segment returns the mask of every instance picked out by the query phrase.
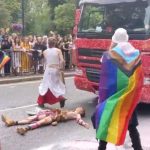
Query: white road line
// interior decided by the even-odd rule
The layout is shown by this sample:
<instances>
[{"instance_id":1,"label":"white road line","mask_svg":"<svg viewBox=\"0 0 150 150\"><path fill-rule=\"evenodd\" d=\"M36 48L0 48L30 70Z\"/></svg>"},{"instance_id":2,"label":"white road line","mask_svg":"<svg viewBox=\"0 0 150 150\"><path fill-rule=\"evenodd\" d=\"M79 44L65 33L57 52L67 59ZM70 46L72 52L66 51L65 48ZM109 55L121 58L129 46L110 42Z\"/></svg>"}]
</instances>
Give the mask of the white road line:
<instances>
[{"instance_id":1,"label":"white road line","mask_svg":"<svg viewBox=\"0 0 150 150\"><path fill-rule=\"evenodd\" d=\"M0 112L13 111L14 110L26 108L30 107L37 106L37 104L31 104L33 105L29 105L18 107L12 108L8 108L0 110Z\"/></svg>"},{"instance_id":2,"label":"white road line","mask_svg":"<svg viewBox=\"0 0 150 150\"><path fill-rule=\"evenodd\" d=\"M37 106L37 104L34 104L30 105L23 106L12 108L8 108L0 110L0 112L13 111L14 110L26 108L30 107ZM31 81L33 82L29 81L31 82L18 83L14 84L0 85L0 87L3 86L10 86L11 87L17 85L15 86L20 85L28 84L37 83L41 81ZM65 78L65 80L69 80L74 78L72 77L69 77Z\"/></svg>"}]
</instances>

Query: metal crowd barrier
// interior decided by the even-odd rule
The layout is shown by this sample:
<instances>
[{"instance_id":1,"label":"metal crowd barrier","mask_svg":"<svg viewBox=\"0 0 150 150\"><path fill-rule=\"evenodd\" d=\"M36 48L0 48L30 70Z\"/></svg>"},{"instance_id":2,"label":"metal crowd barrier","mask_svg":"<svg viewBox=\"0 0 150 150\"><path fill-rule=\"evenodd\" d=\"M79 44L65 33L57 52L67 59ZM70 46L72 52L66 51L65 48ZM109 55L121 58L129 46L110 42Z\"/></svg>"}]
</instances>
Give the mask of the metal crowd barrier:
<instances>
[{"instance_id":1,"label":"metal crowd barrier","mask_svg":"<svg viewBox=\"0 0 150 150\"><path fill-rule=\"evenodd\" d=\"M44 69L45 69L44 60L43 58L42 58L35 63L32 58L32 51L26 51L12 50L5 50L4 52L11 58L9 62L0 70L0 76L17 76L28 75L38 73L43 73ZM72 53L70 53L69 63L69 69L72 69L72 59L71 57ZM68 59L64 56L65 61L67 62L66 59ZM35 66L37 71L36 73L35 71Z\"/></svg>"},{"instance_id":2,"label":"metal crowd barrier","mask_svg":"<svg viewBox=\"0 0 150 150\"><path fill-rule=\"evenodd\" d=\"M3 67L0 71L0 75L3 76L12 75L16 75L16 76L18 75L31 74L35 73L35 69L32 57L32 51L24 51L26 52L17 50L14 51L12 50L5 50L5 53L11 58L9 62L6 65L5 63L4 69ZM43 59L40 59L36 64L37 69L38 71L41 66L43 67L44 70L44 63ZM40 72L40 73L44 73L42 72L44 71Z\"/></svg>"}]
</instances>

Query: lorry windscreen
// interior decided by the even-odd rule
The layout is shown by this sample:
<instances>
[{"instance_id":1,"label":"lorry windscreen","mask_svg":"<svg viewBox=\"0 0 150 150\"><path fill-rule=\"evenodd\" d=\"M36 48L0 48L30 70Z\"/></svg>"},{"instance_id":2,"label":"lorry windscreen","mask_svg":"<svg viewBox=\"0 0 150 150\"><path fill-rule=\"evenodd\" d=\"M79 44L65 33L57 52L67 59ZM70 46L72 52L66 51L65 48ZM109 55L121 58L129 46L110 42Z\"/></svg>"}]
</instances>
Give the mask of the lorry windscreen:
<instances>
[{"instance_id":1,"label":"lorry windscreen","mask_svg":"<svg viewBox=\"0 0 150 150\"><path fill-rule=\"evenodd\" d=\"M135 33L139 33L137 34L143 33L141 34L145 33L147 25L148 27L150 23L150 6L148 6L146 2L137 3L133 2L135 3L123 3L106 5L102 5L86 4L84 5L82 13L81 18L79 25L78 32L87 33L95 33L110 34L114 32L114 30L120 27L122 27L128 30L128 33L134 34Z\"/></svg>"}]
</instances>

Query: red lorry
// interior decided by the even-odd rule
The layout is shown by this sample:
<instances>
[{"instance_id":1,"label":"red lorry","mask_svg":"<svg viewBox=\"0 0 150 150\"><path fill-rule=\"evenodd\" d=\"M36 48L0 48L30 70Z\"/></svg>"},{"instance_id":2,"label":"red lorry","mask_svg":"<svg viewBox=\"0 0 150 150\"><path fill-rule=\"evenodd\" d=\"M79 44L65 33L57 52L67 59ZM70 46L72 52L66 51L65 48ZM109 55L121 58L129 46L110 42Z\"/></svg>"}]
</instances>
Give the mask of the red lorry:
<instances>
[{"instance_id":1,"label":"red lorry","mask_svg":"<svg viewBox=\"0 0 150 150\"><path fill-rule=\"evenodd\" d=\"M108 50L109 46L110 46L111 38L115 30L120 27L127 29L130 38L130 42L138 49L141 51L144 71L144 82L142 96L141 101L143 102L150 103L150 0L80 0L76 12L74 32L76 38L75 39L75 48L74 52L75 52L74 58L77 66L76 73L74 80L77 89L85 90L90 92L97 93L99 84L100 74L100 69L101 65L100 63L100 59L104 51Z\"/></svg>"}]
</instances>

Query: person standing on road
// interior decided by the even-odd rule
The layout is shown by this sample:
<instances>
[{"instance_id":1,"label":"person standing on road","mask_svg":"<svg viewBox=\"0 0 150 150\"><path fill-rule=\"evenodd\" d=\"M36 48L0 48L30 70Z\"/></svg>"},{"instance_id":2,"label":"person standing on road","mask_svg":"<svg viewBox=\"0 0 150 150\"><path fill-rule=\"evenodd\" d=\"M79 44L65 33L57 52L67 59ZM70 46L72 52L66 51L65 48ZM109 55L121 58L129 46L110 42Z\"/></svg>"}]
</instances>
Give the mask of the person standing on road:
<instances>
[{"instance_id":1,"label":"person standing on road","mask_svg":"<svg viewBox=\"0 0 150 150\"><path fill-rule=\"evenodd\" d=\"M104 53L102 58L102 62L101 75L99 87L99 93L100 103L97 105L95 113L92 117L93 125L96 130L96 138L100 140L98 150L106 150L107 142L112 143L116 145L121 145L124 143L127 130L128 128L132 143L133 150L143 150L142 148L138 131L136 127L138 124L137 119L137 115L135 109L139 101L140 95L142 89L143 81L143 73L141 63L140 52L131 45L128 41L128 35L126 30L122 28L118 28L115 32L112 38L112 43L109 51Z\"/></svg>"},{"instance_id":2,"label":"person standing on road","mask_svg":"<svg viewBox=\"0 0 150 150\"><path fill-rule=\"evenodd\" d=\"M38 100L37 102L40 107L44 107L45 102L46 103L50 104L54 104L58 102L60 102L60 107L64 107L66 98L65 100L64 96L66 89L65 90L65 85L62 80L61 78L61 74L60 69L62 69L64 65L64 60L60 49L56 48L55 47L55 39L51 37L51 38L48 39L48 42L49 48L43 52L44 58L46 62L46 67L43 78L42 82L39 87L39 94Z\"/></svg>"}]
</instances>

